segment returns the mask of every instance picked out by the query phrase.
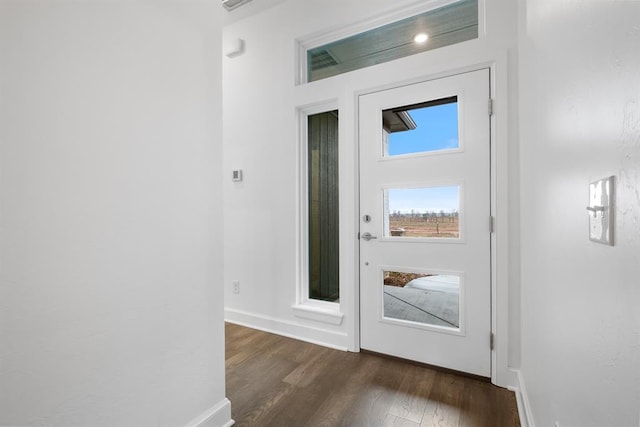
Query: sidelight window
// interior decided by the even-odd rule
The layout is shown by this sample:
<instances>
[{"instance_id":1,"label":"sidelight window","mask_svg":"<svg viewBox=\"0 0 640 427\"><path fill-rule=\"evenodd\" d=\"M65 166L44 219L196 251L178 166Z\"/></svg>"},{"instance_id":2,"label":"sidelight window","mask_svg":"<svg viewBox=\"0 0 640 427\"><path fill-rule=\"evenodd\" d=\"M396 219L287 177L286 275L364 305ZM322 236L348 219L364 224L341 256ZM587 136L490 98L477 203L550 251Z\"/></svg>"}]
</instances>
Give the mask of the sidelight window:
<instances>
[{"instance_id":1,"label":"sidelight window","mask_svg":"<svg viewBox=\"0 0 640 427\"><path fill-rule=\"evenodd\" d=\"M338 111L334 110L308 116L307 161L308 205L308 279L309 286L308 293L310 299L321 300L335 302L339 300L339 208L338 199L339 193L338 170Z\"/></svg>"}]
</instances>

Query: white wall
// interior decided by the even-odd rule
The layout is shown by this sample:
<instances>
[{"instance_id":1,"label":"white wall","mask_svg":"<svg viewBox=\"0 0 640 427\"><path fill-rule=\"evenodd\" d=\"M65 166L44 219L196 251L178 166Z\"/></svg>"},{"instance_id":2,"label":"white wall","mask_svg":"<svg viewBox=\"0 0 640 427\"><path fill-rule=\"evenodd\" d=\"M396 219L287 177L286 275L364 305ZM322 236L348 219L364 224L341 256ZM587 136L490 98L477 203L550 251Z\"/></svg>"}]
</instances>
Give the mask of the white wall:
<instances>
[{"instance_id":1,"label":"white wall","mask_svg":"<svg viewBox=\"0 0 640 427\"><path fill-rule=\"evenodd\" d=\"M640 309L640 128L640 2L580 2L568 1L530 1L520 3L520 82L522 237L522 372L536 425L552 426L557 419L562 427L638 426L640 402ZM610 175L617 176L616 246L609 247L589 241L586 209L589 182Z\"/></svg>"},{"instance_id":2,"label":"white wall","mask_svg":"<svg viewBox=\"0 0 640 427\"><path fill-rule=\"evenodd\" d=\"M220 183L221 164L220 4L208 1L141 1L1 0L0 13L0 425L41 426L182 426L211 414L207 426L222 425L230 416L224 394L224 365Z\"/></svg>"},{"instance_id":3,"label":"white wall","mask_svg":"<svg viewBox=\"0 0 640 427\"><path fill-rule=\"evenodd\" d=\"M497 120L504 157L500 159L500 191L504 191L500 228L502 237L513 226L507 218L508 212L518 218L517 196L505 194L509 184L518 189L516 126L506 126L510 119L509 104L517 104L516 54L517 16L515 3L510 1L487 1L486 15L487 37L447 48L440 49L304 85L295 87L296 65L296 39L357 23L385 12L392 13L402 6L426 2L406 1L391 4L381 0L283 0L273 2L273 7L250 14L246 12L225 27L223 37L227 43L239 37L245 41L246 50L241 56L223 59L224 152L225 290L226 317L230 320L344 348L352 347L357 338L357 297L355 237L357 232L356 187L355 103L356 93L396 82L416 80L501 58L500 78L493 82L499 96ZM338 326L297 317L291 307L297 302L296 290L298 285L297 216L298 205L296 152L298 143L296 107L331 100L340 110L341 132L341 206L347 210L340 225L344 240L340 249L345 258L341 268L341 309L345 316L342 325ZM517 265L518 240L502 241L500 266L504 274L500 279L505 287L498 295L510 316L503 321L498 346L504 346L502 365L519 366L519 316L518 269L510 271L508 265ZM232 169L244 169L244 182L231 182ZM232 294L232 280L240 280L240 294ZM508 164L508 157L514 158L513 167Z\"/></svg>"}]
</instances>

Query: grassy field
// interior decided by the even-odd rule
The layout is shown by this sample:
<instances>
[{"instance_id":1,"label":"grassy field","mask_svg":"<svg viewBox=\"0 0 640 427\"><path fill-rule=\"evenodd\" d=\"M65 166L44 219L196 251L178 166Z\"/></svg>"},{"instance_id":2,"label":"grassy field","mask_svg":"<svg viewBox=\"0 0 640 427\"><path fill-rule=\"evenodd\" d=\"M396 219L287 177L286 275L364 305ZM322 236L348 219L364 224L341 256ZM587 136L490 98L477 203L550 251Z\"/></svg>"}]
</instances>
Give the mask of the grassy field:
<instances>
[{"instance_id":1,"label":"grassy field","mask_svg":"<svg viewBox=\"0 0 640 427\"><path fill-rule=\"evenodd\" d=\"M396 235L393 230L404 229L403 237L426 237L449 238L459 238L459 224L458 217L437 217L425 218L406 215L391 215L389 219L391 234Z\"/></svg>"}]
</instances>

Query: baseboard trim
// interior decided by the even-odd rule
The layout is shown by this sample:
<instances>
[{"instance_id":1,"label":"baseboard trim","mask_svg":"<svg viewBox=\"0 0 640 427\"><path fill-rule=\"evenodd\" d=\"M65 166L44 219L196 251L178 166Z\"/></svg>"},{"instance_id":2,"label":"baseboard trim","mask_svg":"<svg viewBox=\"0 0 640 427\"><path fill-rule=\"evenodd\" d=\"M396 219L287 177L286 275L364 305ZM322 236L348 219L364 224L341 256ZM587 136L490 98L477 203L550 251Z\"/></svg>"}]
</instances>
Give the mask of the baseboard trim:
<instances>
[{"instance_id":1,"label":"baseboard trim","mask_svg":"<svg viewBox=\"0 0 640 427\"><path fill-rule=\"evenodd\" d=\"M232 427L236 422L231 418L231 402L226 398L225 398L217 404L207 410L187 424L185 427Z\"/></svg>"},{"instance_id":2,"label":"baseboard trim","mask_svg":"<svg viewBox=\"0 0 640 427\"><path fill-rule=\"evenodd\" d=\"M514 376L517 384L513 386L509 386L508 389L514 391L516 398L517 404L521 425L523 427L535 427L535 423L534 421L530 403L527 392L524 378L520 370L514 369L510 369Z\"/></svg>"},{"instance_id":3,"label":"baseboard trim","mask_svg":"<svg viewBox=\"0 0 640 427\"><path fill-rule=\"evenodd\" d=\"M270 317L233 309L225 309L225 321L229 323L235 324L307 342L343 351L347 351L348 347L348 334L309 326Z\"/></svg>"}]
</instances>

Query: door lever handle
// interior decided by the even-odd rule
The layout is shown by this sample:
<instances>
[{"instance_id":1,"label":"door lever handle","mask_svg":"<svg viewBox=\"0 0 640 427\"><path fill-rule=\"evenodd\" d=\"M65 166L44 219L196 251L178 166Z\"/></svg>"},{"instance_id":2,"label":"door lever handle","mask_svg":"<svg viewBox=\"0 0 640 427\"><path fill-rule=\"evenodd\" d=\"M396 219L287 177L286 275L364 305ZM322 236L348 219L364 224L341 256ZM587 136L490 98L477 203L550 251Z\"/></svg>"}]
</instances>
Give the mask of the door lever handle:
<instances>
[{"instance_id":1,"label":"door lever handle","mask_svg":"<svg viewBox=\"0 0 640 427\"><path fill-rule=\"evenodd\" d=\"M377 237L372 235L368 232L366 232L361 234L361 239L366 240L364 241L369 241L373 239L377 239Z\"/></svg>"}]
</instances>

